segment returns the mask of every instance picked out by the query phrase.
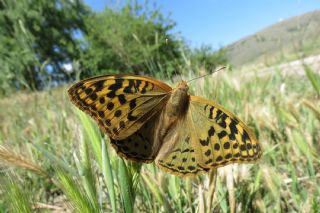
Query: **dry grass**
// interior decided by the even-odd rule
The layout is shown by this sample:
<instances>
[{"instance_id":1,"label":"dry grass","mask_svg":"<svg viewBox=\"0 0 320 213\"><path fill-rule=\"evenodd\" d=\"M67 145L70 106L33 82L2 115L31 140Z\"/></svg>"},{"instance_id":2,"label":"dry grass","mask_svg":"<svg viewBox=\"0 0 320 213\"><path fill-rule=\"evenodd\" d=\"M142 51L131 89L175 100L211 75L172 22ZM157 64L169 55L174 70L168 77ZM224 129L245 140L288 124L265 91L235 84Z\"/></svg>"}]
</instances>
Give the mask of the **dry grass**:
<instances>
[{"instance_id":1,"label":"dry grass","mask_svg":"<svg viewBox=\"0 0 320 213\"><path fill-rule=\"evenodd\" d=\"M218 169L217 176L213 173L195 178L182 179L164 173L153 165L142 165L123 162L109 146L107 138L102 138L95 125L86 117L74 113L65 93L65 87L48 92L19 95L0 101L0 118L4 121L0 125L0 156L2 164L18 166L32 172L16 169L15 175L21 178L14 183L20 186L31 185L32 198L43 205L54 205L53 198L65 195L70 203L68 206L71 210L81 208L89 209L95 212L110 212L119 209L129 213L133 208L141 212L271 212L317 212L320 207L320 161L318 155L320 148L319 115L320 101L317 93L305 76L282 77L280 73L273 73L269 76L247 78L243 75L237 78L222 74L217 78L207 78L191 84L192 90L197 94L217 101L238 115L253 128L263 146L264 154L258 165L234 165ZM0 198L0 211L8 208L7 198ZM47 179L39 177L37 173L48 174L53 181L48 183ZM0 183L5 184L5 178L0 178ZM101 139L108 143L101 143Z\"/></svg>"}]
</instances>

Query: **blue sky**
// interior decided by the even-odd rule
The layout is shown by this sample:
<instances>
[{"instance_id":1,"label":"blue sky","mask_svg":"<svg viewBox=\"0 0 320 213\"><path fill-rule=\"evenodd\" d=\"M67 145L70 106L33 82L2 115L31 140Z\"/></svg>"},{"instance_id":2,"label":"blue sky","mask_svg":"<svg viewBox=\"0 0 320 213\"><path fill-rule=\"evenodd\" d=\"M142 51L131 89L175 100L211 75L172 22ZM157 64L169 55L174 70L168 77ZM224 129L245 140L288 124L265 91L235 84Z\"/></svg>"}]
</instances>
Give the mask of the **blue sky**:
<instances>
[{"instance_id":1,"label":"blue sky","mask_svg":"<svg viewBox=\"0 0 320 213\"><path fill-rule=\"evenodd\" d=\"M231 43L256 32L272 24L280 21L289 17L299 15L303 13L320 9L320 0L163 0L161 1L155 1L164 14L171 14L170 17L178 23L174 32L180 32L183 37L194 47L198 47L202 44L207 44L217 48ZM101 11L111 0L83 0L96 11Z\"/></svg>"}]
</instances>

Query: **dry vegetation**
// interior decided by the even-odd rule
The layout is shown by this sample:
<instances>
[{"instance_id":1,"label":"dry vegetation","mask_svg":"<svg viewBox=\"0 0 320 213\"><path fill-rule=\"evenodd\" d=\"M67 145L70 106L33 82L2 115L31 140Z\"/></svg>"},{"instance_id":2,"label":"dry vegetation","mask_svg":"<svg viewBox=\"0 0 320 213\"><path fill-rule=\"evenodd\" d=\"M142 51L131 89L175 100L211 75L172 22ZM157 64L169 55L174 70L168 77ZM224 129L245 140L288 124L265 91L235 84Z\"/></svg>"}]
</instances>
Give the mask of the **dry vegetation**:
<instances>
[{"instance_id":1,"label":"dry vegetation","mask_svg":"<svg viewBox=\"0 0 320 213\"><path fill-rule=\"evenodd\" d=\"M190 85L194 93L217 101L238 115L253 128L261 143L264 151L263 159L256 165L234 165L219 169L216 176L216 171L199 177L182 179L162 172L152 164L142 165L124 161L115 154L106 137L102 136L95 126L87 116L75 110L67 99L65 87L50 91L28 94L18 94L0 101L0 129L1 189L0 210L18 209L22 212L32 212L36 210L42 212L66 211L87 212L116 212L120 209L124 212L191 212L230 212L233 208L238 212L319 212L320 206L320 161L318 155L320 148L320 109L320 79L312 69L306 69L306 76L284 76L279 72L274 72L267 75L240 75L235 72L225 71L194 82Z\"/></svg>"}]
</instances>

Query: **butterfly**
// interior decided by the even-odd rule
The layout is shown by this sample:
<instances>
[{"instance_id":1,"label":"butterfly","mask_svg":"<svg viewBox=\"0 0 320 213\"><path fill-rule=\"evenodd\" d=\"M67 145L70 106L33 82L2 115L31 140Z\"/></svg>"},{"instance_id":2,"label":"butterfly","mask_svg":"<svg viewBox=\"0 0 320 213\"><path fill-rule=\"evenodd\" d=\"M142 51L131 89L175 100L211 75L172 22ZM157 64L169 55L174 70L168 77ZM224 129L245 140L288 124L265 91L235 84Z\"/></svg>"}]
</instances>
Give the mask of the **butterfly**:
<instances>
[{"instance_id":1,"label":"butterfly","mask_svg":"<svg viewBox=\"0 0 320 213\"><path fill-rule=\"evenodd\" d=\"M110 142L120 156L133 161L148 163L154 162L163 170L178 176L194 176L231 163L252 163L258 160L262 154L261 148L255 136L248 126L233 114L215 102L197 96L193 96L188 93L188 86L186 81L180 81L174 89L165 83L149 77L136 75L117 74L115 75L107 75L89 78L74 84L68 90L69 99L81 110L87 113L97 122L99 126L110 138Z\"/></svg>"}]
</instances>

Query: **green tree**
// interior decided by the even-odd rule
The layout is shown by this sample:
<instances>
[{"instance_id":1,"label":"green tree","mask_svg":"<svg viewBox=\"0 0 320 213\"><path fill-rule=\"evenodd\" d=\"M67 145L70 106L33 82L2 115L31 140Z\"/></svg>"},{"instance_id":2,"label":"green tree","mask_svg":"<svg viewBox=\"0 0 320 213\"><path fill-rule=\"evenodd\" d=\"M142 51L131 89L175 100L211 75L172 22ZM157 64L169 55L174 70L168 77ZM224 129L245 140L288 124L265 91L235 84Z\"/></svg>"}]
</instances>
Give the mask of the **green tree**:
<instances>
[{"instance_id":1,"label":"green tree","mask_svg":"<svg viewBox=\"0 0 320 213\"><path fill-rule=\"evenodd\" d=\"M165 73L167 77L178 71L182 60L179 46L184 45L169 32L174 28L175 24L172 20L163 16L158 9L149 9L146 3L143 7L135 2L129 2L119 9L108 7L102 12L94 14L87 20L86 27L88 31L87 38L87 47L86 52L82 55L81 60L83 67L83 73L82 77L90 76L94 74L104 74L117 71L137 74L143 72L147 74L154 74Z\"/></svg>"},{"instance_id":2,"label":"green tree","mask_svg":"<svg viewBox=\"0 0 320 213\"><path fill-rule=\"evenodd\" d=\"M227 64L226 51L225 49L221 48L217 51L213 50L211 46L207 45L203 45L199 48L197 48L193 50L191 50L191 56L190 56L193 69L203 68L207 71L211 72L217 68L219 66Z\"/></svg>"},{"instance_id":3,"label":"green tree","mask_svg":"<svg viewBox=\"0 0 320 213\"><path fill-rule=\"evenodd\" d=\"M54 0L50 1L44 0L0 0L0 23L1 27L0 34L0 62L1 66L0 81L0 88L4 94L11 88L19 88L40 89L49 78L55 81L64 80L68 77L68 73L64 72L63 65L79 58L81 49L78 38L81 33L85 31L84 19L91 11L79 0Z\"/></svg>"}]
</instances>

